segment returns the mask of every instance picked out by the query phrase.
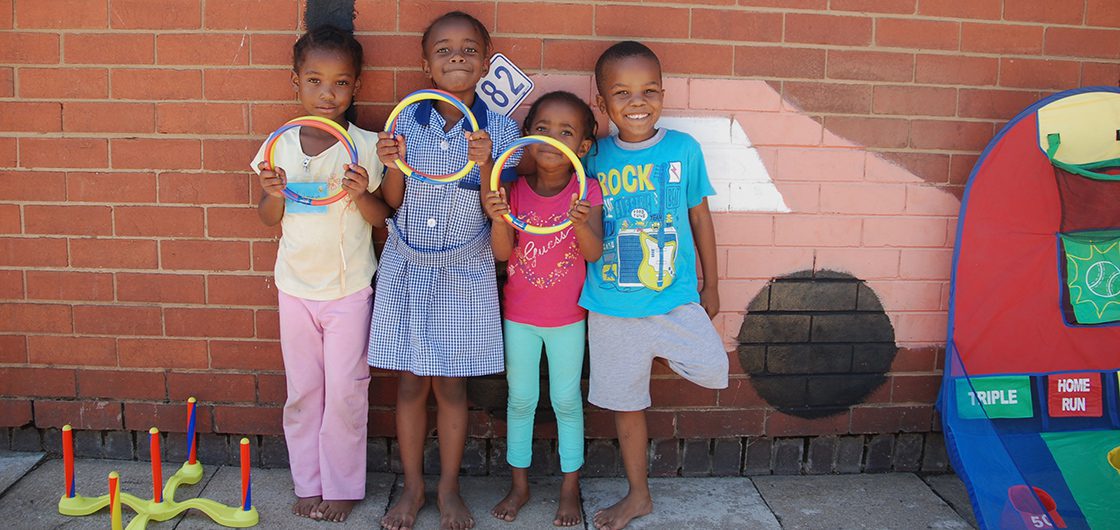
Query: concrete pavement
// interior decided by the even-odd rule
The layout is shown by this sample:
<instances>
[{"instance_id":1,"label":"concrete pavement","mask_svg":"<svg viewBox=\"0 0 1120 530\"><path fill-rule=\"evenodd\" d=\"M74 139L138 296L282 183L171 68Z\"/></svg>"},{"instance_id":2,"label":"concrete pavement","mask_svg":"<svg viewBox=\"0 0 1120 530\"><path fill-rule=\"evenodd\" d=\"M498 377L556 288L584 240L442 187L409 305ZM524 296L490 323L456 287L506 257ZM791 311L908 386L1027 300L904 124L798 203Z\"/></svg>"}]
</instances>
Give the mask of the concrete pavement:
<instances>
[{"instance_id":1,"label":"concrete pavement","mask_svg":"<svg viewBox=\"0 0 1120 530\"><path fill-rule=\"evenodd\" d=\"M634 529L801 529L970 528L974 526L962 483L953 475L922 477L908 473L885 474L676 478L651 479L655 505L654 513L631 524ZM5 516L7 528L105 529L110 522L106 511L80 518L65 517L57 513L57 502L64 486L62 461L39 454L0 452L0 509ZM403 484L398 474L372 473L368 476L367 497L344 524L333 525L295 517L288 512L292 497L290 475L286 469L253 469L253 499L260 513L259 528L278 529L327 528L372 528ZM507 492L507 477L462 477L462 489L480 529L551 528L559 485L559 477L534 477L532 499L514 523L497 522L488 511ZM151 495L150 466L145 462L80 458L76 463L77 493L91 497L105 493L107 473L116 469L122 475L122 490L144 498ZM197 485L180 487L176 499L200 496L228 504L239 504L240 472L235 466L206 466L203 480ZM582 480L585 517L615 501L626 491L626 481L620 478L587 478ZM221 528L193 509L173 520L150 524L150 528L202 529ZM418 517L417 530L438 528L434 477L429 478L429 501ZM164 462L165 478L178 468L179 463ZM133 513L125 508L125 525Z\"/></svg>"}]
</instances>

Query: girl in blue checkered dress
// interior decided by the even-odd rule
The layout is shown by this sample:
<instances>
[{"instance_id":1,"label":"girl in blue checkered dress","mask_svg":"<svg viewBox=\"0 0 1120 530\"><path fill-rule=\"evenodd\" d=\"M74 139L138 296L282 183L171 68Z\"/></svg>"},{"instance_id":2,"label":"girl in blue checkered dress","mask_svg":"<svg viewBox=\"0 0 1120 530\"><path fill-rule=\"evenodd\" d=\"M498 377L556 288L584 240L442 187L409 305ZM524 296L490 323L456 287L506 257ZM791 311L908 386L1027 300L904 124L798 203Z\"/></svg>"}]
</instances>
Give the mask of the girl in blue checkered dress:
<instances>
[{"instance_id":1,"label":"girl in blue checkered dress","mask_svg":"<svg viewBox=\"0 0 1120 530\"><path fill-rule=\"evenodd\" d=\"M403 493L380 522L383 528L411 528L425 500L422 466L429 392L435 394L441 465L438 499L442 528L471 528L474 520L459 493L458 475L467 433L466 377L499 373L505 369L489 220L481 208L480 189L489 191L489 177L494 161L520 134L513 120L493 112L475 95L475 87L487 70L491 42L487 30L478 20L462 12L452 12L435 19L422 37L422 68L436 88L452 93L471 108L480 130L471 132L462 114L448 103L424 101L405 109L397 119L397 137L381 132L377 154L388 169L382 184L386 203L399 209L388 223L389 233L380 262L370 334L368 361L374 367L400 372L397 399L396 426L405 481ZM429 174L453 174L471 160L478 166L458 182L443 184L405 177L394 162L402 157L414 169ZM517 160L511 158L508 176L512 177Z\"/></svg>"}]
</instances>

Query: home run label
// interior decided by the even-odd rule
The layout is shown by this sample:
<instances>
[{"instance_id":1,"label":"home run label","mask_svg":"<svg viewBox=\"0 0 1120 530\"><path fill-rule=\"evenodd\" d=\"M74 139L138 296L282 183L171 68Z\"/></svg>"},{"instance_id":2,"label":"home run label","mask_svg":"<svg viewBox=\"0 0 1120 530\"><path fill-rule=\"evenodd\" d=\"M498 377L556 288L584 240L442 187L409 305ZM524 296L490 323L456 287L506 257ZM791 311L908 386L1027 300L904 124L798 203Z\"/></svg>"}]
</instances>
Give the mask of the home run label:
<instances>
[{"instance_id":1,"label":"home run label","mask_svg":"<svg viewBox=\"0 0 1120 530\"><path fill-rule=\"evenodd\" d=\"M1080 373L1072 374L1048 375L1048 412L1051 417L1101 417L1103 413L1101 378L1099 373Z\"/></svg>"},{"instance_id":2,"label":"home run label","mask_svg":"<svg viewBox=\"0 0 1120 530\"><path fill-rule=\"evenodd\" d=\"M500 53L496 53L491 59L489 73L478 83L478 90L490 110L504 115L509 116L534 88L532 80L506 57Z\"/></svg>"},{"instance_id":3,"label":"home run label","mask_svg":"<svg viewBox=\"0 0 1120 530\"><path fill-rule=\"evenodd\" d=\"M1029 418L1033 416L1031 387L1029 376L995 376L987 377L960 378L956 380L956 392L958 411L961 418L970 419L985 418Z\"/></svg>"}]
</instances>

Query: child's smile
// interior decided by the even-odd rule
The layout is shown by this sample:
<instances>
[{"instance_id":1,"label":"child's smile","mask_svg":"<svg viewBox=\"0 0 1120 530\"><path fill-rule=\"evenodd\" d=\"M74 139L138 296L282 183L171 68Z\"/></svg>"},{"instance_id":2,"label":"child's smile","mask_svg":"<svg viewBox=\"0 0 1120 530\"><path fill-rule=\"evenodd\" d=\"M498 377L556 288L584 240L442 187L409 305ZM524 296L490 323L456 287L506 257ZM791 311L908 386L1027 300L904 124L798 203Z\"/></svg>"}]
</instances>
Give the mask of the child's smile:
<instances>
[{"instance_id":1,"label":"child's smile","mask_svg":"<svg viewBox=\"0 0 1120 530\"><path fill-rule=\"evenodd\" d=\"M483 38L473 26L464 21L448 21L437 26L432 31L424 53L422 64L425 72L430 76L437 87L452 93L465 100L464 96L473 94L475 86L488 69L486 60L487 50Z\"/></svg>"},{"instance_id":2,"label":"child's smile","mask_svg":"<svg viewBox=\"0 0 1120 530\"><path fill-rule=\"evenodd\" d=\"M579 156L584 155L590 147L591 141L586 138L589 132L583 130L580 113L568 104L561 102L546 102L540 107L534 120L526 132L527 134L548 136L558 140ZM538 164L539 169L558 167L567 168L571 162L565 155L558 150L546 144L535 144L529 147Z\"/></svg>"},{"instance_id":3,"label":"child's smile","mask_svg":"<svg viewBox=\"0 0 1120 530\"><path fill-rule=\"evenodd\" d=\"M353 100L354 94L360 84L358 72L354 72L353 62L339 53L322 50L311 50L307 53L299 72L292 72L292 81L302 105L309 114L339 121Z\"/></svg>"},{"instance_id":4,"label":"child's smile","mask_svg":"<svg viewBox=\"0 0 1120 530\"><path fill-rule=\"evenodd\" d=\"M653 136L656 124L662 111L664 92L661 82L660 68L655 62L640 56L620 58L610 62L603 68L603 79L599 80L600 92L597 101L600 108L619 129L619 139L630 142L643 141Z\"/></svg>"}]
</instances>

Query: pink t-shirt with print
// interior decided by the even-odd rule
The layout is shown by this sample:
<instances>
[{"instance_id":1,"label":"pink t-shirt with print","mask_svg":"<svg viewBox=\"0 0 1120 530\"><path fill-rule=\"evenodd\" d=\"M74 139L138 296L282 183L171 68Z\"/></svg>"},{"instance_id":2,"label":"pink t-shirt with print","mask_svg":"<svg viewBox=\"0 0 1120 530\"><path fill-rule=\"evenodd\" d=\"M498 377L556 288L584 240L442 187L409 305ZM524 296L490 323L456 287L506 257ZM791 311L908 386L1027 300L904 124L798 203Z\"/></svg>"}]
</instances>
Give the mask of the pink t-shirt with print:
<instances>
[{"instance_id":1,"label":"pink t-shirt with print","mask_svg":"<svg viewBox=\"0 0 1120 530\"><path fill-rule=\"evenodd\" d=\"M504 289L504 318L519 323L543 327L559 327L579 322L585 318L587 312L577 304L586 274L587 265L580 252L572 226L561 231L550 235L535 235L517 231L515 247L508 264L508 281ZM578 182L574 175L568 186L562 191L551 197L543 197L535 193L524 178L520 178L511 186L509 201L512 214L534 225L544 226L557 224L566 217L573 194L578 192ZM597 181L589 177L586 200L593 206L601 206L603 202L601 190Z\"/></svg>"}]
</instances>

